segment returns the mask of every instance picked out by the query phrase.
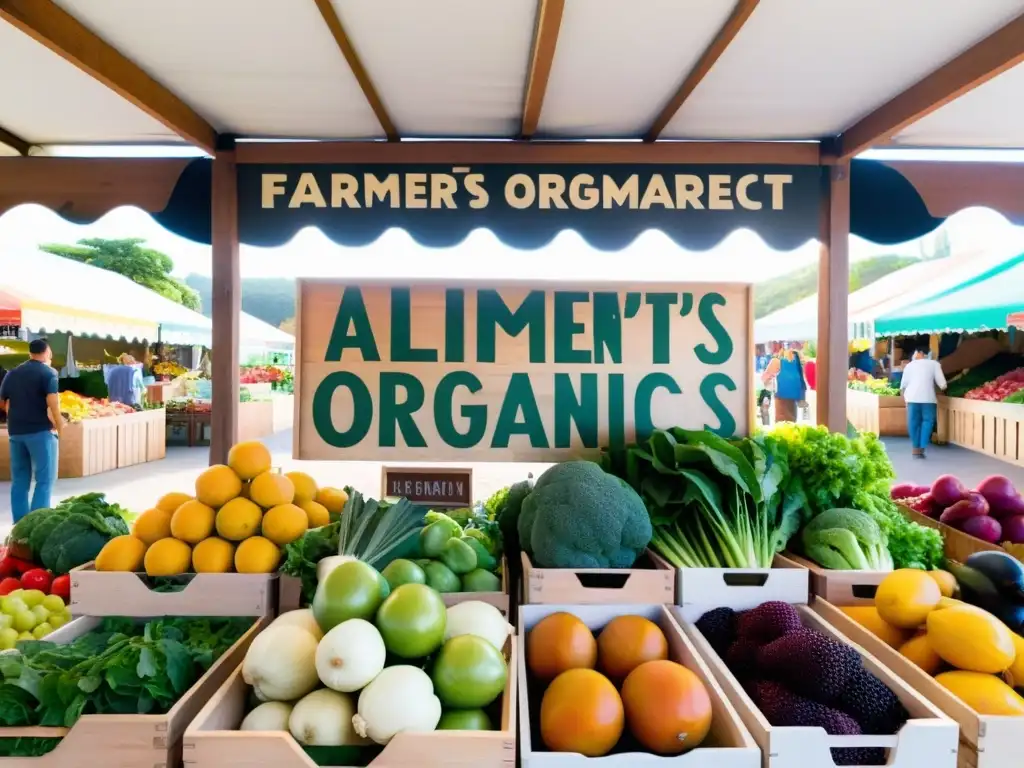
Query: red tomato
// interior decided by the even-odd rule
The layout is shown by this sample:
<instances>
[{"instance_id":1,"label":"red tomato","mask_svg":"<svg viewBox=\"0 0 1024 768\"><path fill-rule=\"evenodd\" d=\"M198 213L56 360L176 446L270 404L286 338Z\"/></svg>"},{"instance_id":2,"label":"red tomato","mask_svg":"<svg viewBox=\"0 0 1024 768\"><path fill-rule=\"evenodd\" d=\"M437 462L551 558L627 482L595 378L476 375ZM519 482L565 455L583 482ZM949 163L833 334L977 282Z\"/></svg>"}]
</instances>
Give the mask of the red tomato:
<instances>
[{"instance_id":1,"label":"red tomato","mask_svg":"<svg viewBox=\"0 0 1024 768\"><path fill-rule=\"evenodd\" d=\"M57 595L61 597L67 605L70 601L70 577L67 573L55 578L52 583L50 590L50 594Z\"/></svg>"},{"instance_id":2,"label":"red tomato","mask_svg":"<svg viewBox=\"0 0 1024 768\"><path fill-rule=\"evenodd\" d=\"M7 577L0 580L0 596L7 595L16 589L22 588L21 582L17 578L11 577Z\"/></svg>"},{"instance_id":3,"label":"red tomato","mask_svg":"<svg viewBox=\"0 0 1024 768\"><path fill-rule=\"evenodd\" d=\"M41 568L37 568L24 572L21 579L21 586L25 589L35 589L43 592L49 594L53 577L49 572Z\"/></svg>"}]
</instances>

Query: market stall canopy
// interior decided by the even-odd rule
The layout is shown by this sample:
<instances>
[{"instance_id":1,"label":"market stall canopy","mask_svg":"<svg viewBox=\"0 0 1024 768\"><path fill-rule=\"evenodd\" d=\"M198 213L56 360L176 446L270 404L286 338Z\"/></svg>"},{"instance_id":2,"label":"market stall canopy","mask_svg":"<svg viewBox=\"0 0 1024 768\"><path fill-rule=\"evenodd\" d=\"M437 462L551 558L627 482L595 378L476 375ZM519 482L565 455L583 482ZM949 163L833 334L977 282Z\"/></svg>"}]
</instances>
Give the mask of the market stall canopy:
<instances>
[{"instance_id":1,"label":"market stall canopy","mask_svg":"<svg viewBox=\"0 0 1024 768\"><path fill-rule=\"evenodd\" d=\"M974 63L971 80L925 116L920 109L893 126L894 143L906 146L1024 146L1024 121L1018 111L1024 71L1003 38L1019 37L1024 26L1008 27L1024 10L1023 0L864 0L844 3L801 0L706 0L702 2L591 0L475 2L452 0L181 0L167 7L131 0L15 0L0 9L0 66L7 72L32 72L32 78L6 77L0 89L4 126L15 146L59 144L188 142L213 152L216 133L298 139L371 139L420 137L609 139L812 140L843 134L855 144L872 130L862 119L976 45L987 42L988 60Z\"/></svg>"},{"instance_id":2,"label":"market stall canopy","mask_svg":"<svg viewBox=\"0 0 1024 768\"><path fill-rule=\"evenodd\" d=\"M22 326L38 333L64 332L82 336L95 336L209 346L211 342L212 324L209 318L160 295L119 274L41 251L21 252L0 253L0 307L16 302L20 308ZM242 345L288 351L294 347L294 337L242 312Z\"/></svg>"},{"instance_id":3,"label":"market stall canopy","mask_svg":"<svg viewBox=\"0 0 1024 768\"><path fill-rule=\"evenodd\" d=\"M1007 261L1006 253L973 251L956 254L944 259L926 260L908 266L884 276L848 296L848 315L850 326L850 338L869 338L880 334L874 326L875 319L881 315L950 289ZM755 344L776 341L814 339L817 335L817 295L814 294L755 321Z\"/></svg>"},{"instance_id":4,"label":"market stall canopy","mask_svg":"<svg viewBox=\"0 0 1024 768\"><path fill-rule=\"evenodd\" d=\"M879 317L875 322L876 333L880 335L900 335L973 332L1007 328L1007 314L1024 311L1024 253L934 296Z\"/></svg>"},{"instance_id":5,"label":"market stall canopy","mask_svg":"<svg viewBox=\"0 0 1024 768\"><path fill-rule=\"evenodd\" d=\"M238 141L241 242L257 245L280 245L315 218L313 211L250 210L275 162L243 153L245 139L387 140L422 171L468 173L489 162L488 180L497 186L509 179L508 143L487 160L423 160L422 146L397 139L538 139L531 148L553 148L547 171L573 182L549 141L646 139L663 159L649 164L689 174L673 155L675 142L737 142L729 151L740 158L746 142L805 161L725 159L721 163L747 163L754 175L794 175L785 217L735 207L732 217L643 208L627 218L621 209L533 211L531 216L495 206L390 210L324 211L317 224L339 244L370 243L388 226L403 226L425 245L451 245L482 225L519 247L540 247L561 229L576 229L598 248L620 248L648 228L663 228L683 246L708 249L737 227L754 227L776 248L792 248L818 233L805 210L818 198L809 191L822 162L848 158L873 145L1024 147L1024 125L1017 96L1024 84L1024 0L867 0L857 3L816 3L805 0L710 0L701 3L595 0L508 0L499 4L446 0L217 0L215 14L204 0L181 0L164 14L134 0L11 0L0 6L0 67L9 72L33 72L33 78L5 78L0 87L4 113L0 140L23 155L52 145L178 142L212 152ZM903 242L936 227L958 204L947 191L922 192L923 174L903 164L862 161L851 170L851 232L875 242ZM210 162L201 160L179 166L146 204L165 227L201 242L210 241ZM370 159L364 142L336 166L381 163L381 172L402 162ZM1024 222L1024 203L992 206ZM603 177L608 170L592 163L573 172ZM83 212L54 203L63 214L81 221ZM721 177L715 161L703 160L705 173ZM620 186L632 171L620 165Z\"/></svg>"}]
</instances>

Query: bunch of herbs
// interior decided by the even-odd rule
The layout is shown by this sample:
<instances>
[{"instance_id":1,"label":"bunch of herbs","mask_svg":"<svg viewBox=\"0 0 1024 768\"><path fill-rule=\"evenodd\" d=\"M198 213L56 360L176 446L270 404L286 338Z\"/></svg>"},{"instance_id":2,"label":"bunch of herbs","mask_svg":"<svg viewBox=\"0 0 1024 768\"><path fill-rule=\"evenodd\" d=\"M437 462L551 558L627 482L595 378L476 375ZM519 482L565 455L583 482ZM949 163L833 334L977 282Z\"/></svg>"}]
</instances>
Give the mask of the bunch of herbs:
<instances>
[{"instance_id":1,"label":"bunch of herbs","mask_svg":"<svg viewBox=\"0 0 1024 768\"><path fill-rule=\"evenodd\" d=\"M0 654L0 725L72 727L83 714L164 714L252 624L252 618L161 618L142 623L130 619L108 618L96 629L64 645L43 641L22 641L15 651Z\"/></svg>"}]
</instances>

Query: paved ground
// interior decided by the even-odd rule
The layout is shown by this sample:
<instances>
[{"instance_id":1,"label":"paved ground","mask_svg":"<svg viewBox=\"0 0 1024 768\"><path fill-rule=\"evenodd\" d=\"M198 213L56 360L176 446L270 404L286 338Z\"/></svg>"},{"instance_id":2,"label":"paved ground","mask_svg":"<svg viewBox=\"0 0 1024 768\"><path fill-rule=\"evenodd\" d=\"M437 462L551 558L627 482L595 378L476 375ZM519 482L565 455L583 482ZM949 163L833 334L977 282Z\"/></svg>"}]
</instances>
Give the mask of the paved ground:
<instances>
[{"instance_id":1,"label":"paved ground","mask_svg":"<svg viewBox=\"0 0 1024 768\"><path fill-rule=\"evenodd\" d=\"M209 462L206 448L169 448L165 460L124 469L87 478L58 480L53 500L91 491L103 491L111 499L135 511L143 511L152 506L159 496L171 490L191 491L195 476ZM928 484L940 474L950 473L958 476L970 487L989 474L1003 474L1011 478L1019 488L1024 488L1024 469L957 447L932 447L926 460L911 459L909 440L902 438L884 438L900 481ZM310 473L320 484L340 486L349 485L376 497L380 492L380 462L298 462L291 459L291 430L277 434L268 440L276 465L288 470L301 468ZM530 471L537 475L547 466L540 464L524 465L483 463L474 465L474 496L482 499L497 489L522 478ZM10 483L0 483L0 534L4 534L11 524L9 496Z\"/></svg>"},{"instance_id":2,"label":"paved ground","mask_svg":"<svg viewBox=\"0 0 1024 768\"><path fill-rule=\"evenodd\" d=\"M988 457L979 453L954 446L933 446L928 449L926 460L912 459L909 438L883 438L898 477L900 481L929 485L938 475L949 474L957 476L969 487L973 487L988 475L1001 474L1011 479L1017 488L1024 490L1024 468Z\"/></svg>"},{"instance_id":3,"label":"paved ground","mask_svg":"<svg viewBox=\"0 0 1024 768\"><path fill-rule=\"evenodd\" d=\"M138 512L150 508L161 495L174 489L192 493L195 476L208 464L208 448L169 447L164 460L84 478L58 480L53 497L54 502L72 495L96 491L105 492L110 500ZM377 498L381 490L381 464L377 462L299 462L291 458L292 432L288 430L277 434L265 441L273 453L275 465L288 471L301 468L321 484L340 487L348 485ZM529 471L537 475L548 465L536 464L474 463L473 492L476 498L485 498L498 489L525 477ZM11 526L10 482L1 482L0 487L0 535Z\"/></svg>"}]
</instances>

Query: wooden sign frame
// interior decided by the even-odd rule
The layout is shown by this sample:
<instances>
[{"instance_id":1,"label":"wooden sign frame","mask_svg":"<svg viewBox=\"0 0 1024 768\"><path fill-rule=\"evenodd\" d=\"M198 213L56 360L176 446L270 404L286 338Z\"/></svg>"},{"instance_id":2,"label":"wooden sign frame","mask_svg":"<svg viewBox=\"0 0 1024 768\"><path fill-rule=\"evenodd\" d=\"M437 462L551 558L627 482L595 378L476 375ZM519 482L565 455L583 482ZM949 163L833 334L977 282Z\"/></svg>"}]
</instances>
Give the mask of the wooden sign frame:
<instances>
[{"instance_id":1,"label":"wooden sign frame","mask_svg":"<svg viewBox=\"0 0 1024 768\"><path fill-rule=\"evenodd\" d=\"M439 455L433 450L412 448L398 444L386 449L375 448L366 457L314 455L303 449L303 405L310 406L309 400L304 400L303 367L324 362L305 361L304 357L309 341L306 337L311 326L316 334L330 333L332 324L319 317L316 323L303 322L308 310L306 293L312 287L332 284L342 288L350 284L366 291L403 287L415 290L463 289L467 294L487 290L528 291L535 290L553 294L558 291L575 291L595 293L668 292L689 289L699 296L714 293L730 294L734 297L730 304L732 311L742 312L743 316L728 323L734 334L742 322L744 338L737 338L735 350L727 364L740 369L735 375L735 407L730 408L736 427L735 436L751 435L756 427L756 385L754 380L753 349L754 306L752 285L744 282L674 282L632 281L626 284L580 280L534 281L521 279L469 280L454 278L427 278L410 281L389 277L385 278L364 278L350 282L337 278L298 278L296 282L295 414L293 436L293 457L297 459L342 461L349 460L379 461L391 465L405 461L462 464L466 462L548 462L579 458L596 458L598 451L590 449L494 449L484 444L450 455ZM444 370L480 367L486 364L468 360L464 363L430 363ZM667 366L650 364L644 372L664 371ZM691 361L681 361L677 366L673 360L670 370L684 369ZM374 321L378 333L390 326ZM599 373L604 367L597 363L588 369ZM354 360L353 369L366 364L361 360ZM607 366L611 370L622 364L614 363ZM381 360L388 361L388 355L382 353ZM695 305L691 314L697 315Z\"/></svg>"},{"instance_id":2,"label":"wooden sign frame","mask_svg":"<svg viewBox=\"0 0 1024 768\"><path fill-rule=\"evenodd\" d=\"M425 466L405 466L384 464L381 469L381 498L396 497L403 497L415 504L439 508L462 508L472 506L474 500L472 478L473 472L472 468L462 468L445 465ZM392 474L416 477L443 482L452 482L463 477L465 484L464 499L455 500L451 498L439 501L425 498L426 494L417 494L416 490L405 488L396 490L393 486L389 488L389 478ZM441 475L448 479L441 480Z\"/></svg>"}]
</instances>

